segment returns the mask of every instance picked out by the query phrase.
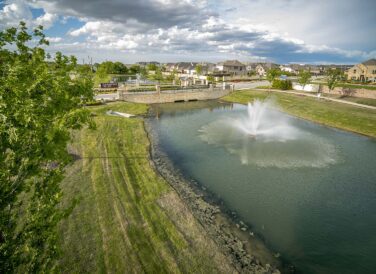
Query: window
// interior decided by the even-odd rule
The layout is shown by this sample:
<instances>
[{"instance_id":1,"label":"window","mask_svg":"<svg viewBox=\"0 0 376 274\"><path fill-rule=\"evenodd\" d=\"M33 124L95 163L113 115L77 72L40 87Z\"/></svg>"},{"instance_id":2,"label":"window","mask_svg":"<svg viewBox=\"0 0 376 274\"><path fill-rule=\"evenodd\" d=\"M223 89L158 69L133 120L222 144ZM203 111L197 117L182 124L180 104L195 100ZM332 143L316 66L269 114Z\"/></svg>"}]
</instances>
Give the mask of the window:
<instances>
[{"instance_id":1,"label":"window","mask_svg":"<svg viewBox=\"0 0 376 274\"><path fill-rule=\"evenodd\" d=\"M356 73L356 69L354 69L353 73Z\"/></svg>"},{"instance_id":2,"label":"window","mask_svg":"<svg viewBox=\"0 0 376 274\"><path fill-rule=\"evenodd\" d=\"M372 74L376 74L376 70L374 70L373 69Z\"/></svg>"}]
</instances>

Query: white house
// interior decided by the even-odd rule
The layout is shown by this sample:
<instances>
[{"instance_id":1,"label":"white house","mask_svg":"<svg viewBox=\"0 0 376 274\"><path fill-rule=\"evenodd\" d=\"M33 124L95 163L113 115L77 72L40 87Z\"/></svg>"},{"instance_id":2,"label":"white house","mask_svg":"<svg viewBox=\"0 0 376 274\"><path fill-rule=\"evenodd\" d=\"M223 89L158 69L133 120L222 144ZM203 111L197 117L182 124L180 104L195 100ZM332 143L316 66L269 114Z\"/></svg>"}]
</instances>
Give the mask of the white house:
<instances>
[{"instance_id":1,"label":"white house","mask_svg":"<svg viewBox=\"0 0 376 274\"><path fill-rule=\"evenodd\" d=\"M296 70L288 66L283 66L282 64L279 68L281 69L279 70L286 72L296 74L297 72Z\"/></svg>"}]
</instances>

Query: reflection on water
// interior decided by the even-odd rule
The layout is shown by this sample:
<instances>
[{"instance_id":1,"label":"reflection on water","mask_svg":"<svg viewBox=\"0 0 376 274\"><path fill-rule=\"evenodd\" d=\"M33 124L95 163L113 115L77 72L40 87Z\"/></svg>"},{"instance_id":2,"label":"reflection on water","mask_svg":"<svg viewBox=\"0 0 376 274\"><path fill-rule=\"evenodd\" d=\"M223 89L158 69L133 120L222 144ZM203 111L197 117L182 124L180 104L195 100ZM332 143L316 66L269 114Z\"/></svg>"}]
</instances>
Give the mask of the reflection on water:
<instances>
[{"instance_id":1,"label":"reflection on water","mask_svg":"<svg viewBox=\"0 0 376 274\"><path fill-rule=\"evenodd\" d=\"M200 133L200 138L209 144L225 148L230 153L237 155L242 164L252 164L261 167L268 167L273 166L281 168L314 167L325 167L330 164L334 164L338 158L335 146L326 139L306 132L299 132L299 138L292 140L278 141L251 137L238 130L231 125L228 120L219 120L202 127L199 131Z\"/></svg>"},{"instance_id":2,"label":"reflection on water","mask_svg":"<svg viewBox=\"0 0 376 274\"><path fill-rule=\"evenodd\" d=\"M229 110L233 109L234 105L235 104L222 102L214 100L206 101L184 102L175 103L161 104L153 104L151 110L151 114L157 119L162 118L163 115L167 115L173 117L177 115L184 115L188 112L192 112L196 111L203 110L211 112L217 109L220 110Z\"/></svg>"}]
</instances>

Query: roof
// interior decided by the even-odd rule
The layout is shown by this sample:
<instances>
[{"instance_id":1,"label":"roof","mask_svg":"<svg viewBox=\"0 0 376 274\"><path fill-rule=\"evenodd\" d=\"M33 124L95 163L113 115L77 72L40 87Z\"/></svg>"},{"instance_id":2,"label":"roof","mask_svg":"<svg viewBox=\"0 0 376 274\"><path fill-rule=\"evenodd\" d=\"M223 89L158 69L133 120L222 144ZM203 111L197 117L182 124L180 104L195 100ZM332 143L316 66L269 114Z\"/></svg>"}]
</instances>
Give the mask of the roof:
<instances>
[{"instance_id":1,"label":"roof","mask_svg":"<svg viewBox=\"0 0 376 274\"><path fill-rule=\"evenodd\" d=\"M369 60L362 63L362 64L368 66L366 65L371 66L376 66L376 59L371 59Z\"/></svg>"},{"instance_id":2,"label":"roof","mask_svg":"<svg viewBox=\"0 0 376 274\"><path fill-rule=\"evenodd\" d=\"M156 61L143 61L135 63L141 65L146 65L151 64L160 65L160 63Z\"/></svg>"},{"instance_id":3,"label":"roof","mask_svg":"<svg viewBox=\"0 0 376 274\"><path fill-rule=\"evenodd\" d=\"M262 68L269 70L267 69L278 68L280 67L276 64L272 63L260 63L256 66L259 66L264 67Z\"/></svg>"},{"instance_id":4,"label":"roof","mask_svg":"<svg viewBox=\"0 0 376 274\"><path fill-rule=\"evenodd\" d=\"M198 63L190 62L180 62L176 64L176 67L179 69L188 69L192 70L195 69L195 68L197 64Z\"/></svg>"},{"instance_id":5,"label":"roof","mask_svg":"<svg viewBox=\"0 0 376 274\"><path fill-rule=\"evenodd\" d=\"M243 66L245 65L237 60L226 60L228 61L218 63L218 65L229 66Z\"/></svg>"}]
</instances>

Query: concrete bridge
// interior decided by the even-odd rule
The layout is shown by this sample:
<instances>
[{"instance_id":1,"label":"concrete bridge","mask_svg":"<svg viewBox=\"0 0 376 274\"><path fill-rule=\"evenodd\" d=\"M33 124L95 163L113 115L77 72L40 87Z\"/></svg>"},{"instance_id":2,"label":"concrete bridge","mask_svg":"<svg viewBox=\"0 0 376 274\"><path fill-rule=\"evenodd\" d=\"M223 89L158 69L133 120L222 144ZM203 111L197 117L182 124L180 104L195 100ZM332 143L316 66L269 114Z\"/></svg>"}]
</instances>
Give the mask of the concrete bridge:
<instances>
[{"instance_id":1,"label":"concrete bridge","mask_svg":"<svg viewBox=\"0 0 376 274\"><path fill-rule=\"evenodd\" d=\"M202 89L188 89L167 91L160 91L160 94L156 91L140 92L128 92L124 89L116 93L98 94L95 96L96 100L123 100L133 102L140 102L144 103L155 102L166 102L187 101L202 100L217 99L230 93L232 87L236 90L250 89L259 86L263 86L268 85L269 82L265 81L258 81L254 82L245 82L233 83L234 86L227 86L223 91L223 86L219 87L216 87L211 90L206 88Z\"/></svg>"}]
</instances>

